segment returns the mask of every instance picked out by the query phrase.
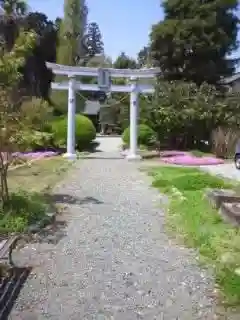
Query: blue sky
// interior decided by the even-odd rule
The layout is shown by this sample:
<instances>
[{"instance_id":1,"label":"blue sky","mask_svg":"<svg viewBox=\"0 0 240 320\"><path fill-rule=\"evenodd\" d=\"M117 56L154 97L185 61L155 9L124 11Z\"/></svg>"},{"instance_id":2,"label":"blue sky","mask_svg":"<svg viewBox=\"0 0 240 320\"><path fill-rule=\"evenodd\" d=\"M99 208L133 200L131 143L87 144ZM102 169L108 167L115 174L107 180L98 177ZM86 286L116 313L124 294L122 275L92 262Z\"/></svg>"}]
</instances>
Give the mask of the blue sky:
<instances>
[{"instance_id":1,"label":"blue sky","mask_svg":"<svg viewBox=\"0 0 240 320\"><path fill-rule=\"evenodd\" d=\"M129 55L135 57L139 51L148 41L148 35L151 28L151 25L159 21L164 17L160 5L160 0L90 0L86 0L89 10L88 20L97 22L102 33L105 47L105 53L115 59L121 51L125 51ZM63 16L63 0L28 0L31 9L46 13L50 19L54 19L58 16Z\"/></svg>"},{"instance_id":2,"label":"blue sky","mask_svg":"<svg viewBox=\"0 0 240 320\"><path fill-rule=\"evenodd\" d=\"M102 33L105 47L105 53L115 59L122 50L130 56L135 57L141 48L148 43L148 35L151 29L151 25L163 19L163 13L160 4L162 0L86 0L89 8L88 22L97 22ZM64 0L29 0L27 1L33 11L34 10L44 12L50 19L54 19L58 16L63 16L63 4ZM235 56L239 56L240 51L239 51L233 55Z\"/></svg>"}]
</instances>

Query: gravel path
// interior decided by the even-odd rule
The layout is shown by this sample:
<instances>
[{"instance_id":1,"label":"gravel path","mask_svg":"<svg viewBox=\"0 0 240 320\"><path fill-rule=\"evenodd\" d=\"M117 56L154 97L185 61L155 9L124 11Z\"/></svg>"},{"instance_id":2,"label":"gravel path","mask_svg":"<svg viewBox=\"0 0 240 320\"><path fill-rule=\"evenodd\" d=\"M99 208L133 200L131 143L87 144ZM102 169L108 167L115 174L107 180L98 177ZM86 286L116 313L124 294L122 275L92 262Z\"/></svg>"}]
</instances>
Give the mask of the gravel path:
<instances>
[{"instance_id":1,"label":"gravel path","mask_svg":"<svg viewBox=\"0 0 240 320\"><path fill-rule=\"evenodd\" d=\"M231 179L240 181L240 170L237 170L235 167L234 163L225 163L227 164L216 165L206 166L202 166L201 169L207 171L212 174L219 175L226 178L230 178Z\"/></svg>"},{"instance_id":2,"label":"gravel path","mask_svg":"<svg viewBox=\"0 0 240 320\"><path fill-rule=\"evenodd\" d=\"M11 315L11 319L38 320L50 319L55 320L133 320L137 319L154 320L179 320L214 319L213 285L211 276L197 266L194 253L171 242L164 231L164 216L163 209L159 208L160 201L164 201L157 191L151 188L149 178L137 169L139 165L119 158L116 153L96 153L94 158L78 161L76 167L56 190L56 197L67 204L67 209L61 217L61 221L68 221L65 227L56 227L55 232L45 237L41 243L34 244L22 250L21 258L33 262L35 267L31 276L25 285Z\"/></svg>"},{"instance_id":3,"label":"gravel path","mask_svg":"<svg viewBox=\"0 0 240 320\"><path fill-rule=\"evenodd\" d=\"M121 137L117 137L115 136L111 137L111 136L108 137L100 136L101 135L97 136L96 141L97 142L99 143L99 148L98 146L97 150L105 152L116 152L120 150L120 146L122 145L122 141Z\"/></svg>"}]
</instances>

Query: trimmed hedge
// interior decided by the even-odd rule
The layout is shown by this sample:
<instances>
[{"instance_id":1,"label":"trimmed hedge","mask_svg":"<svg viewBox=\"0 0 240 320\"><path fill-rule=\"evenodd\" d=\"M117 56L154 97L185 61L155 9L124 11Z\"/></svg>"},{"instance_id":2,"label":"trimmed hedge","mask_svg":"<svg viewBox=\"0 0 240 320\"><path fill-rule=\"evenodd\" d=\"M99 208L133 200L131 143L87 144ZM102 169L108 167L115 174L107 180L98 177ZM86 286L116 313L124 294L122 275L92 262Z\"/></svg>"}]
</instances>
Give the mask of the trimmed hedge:
<instances>
[{"instance_id":1,"label":"trimmed hedge","mask_svg":"<svg viewBox=\"0 0 240 320\"><path fill-rule=\"evenodd\" d=\"M88 147L93 140L95 139L96 135L96 130L93 124L90 119L83 115L79 114L75 116L75 139L76 147L78 150L82 150ZM54 143L56 147L61 148L66 148L67 144L67 116L63 116L56 119L51 123L51 130L53 134Z\"/></svg>"},{"instance_id":2,"label":"trimmed hedge","mask_svg":"<svg viewBox=\"0 0 240 320\"><path fill-rule=\"evenodd\" d=\"M156 134L154 130L148 126L144 124L140 124L139 126L138 124L138 145L149 146L150 146L156 143ZM130 129L129 127L125 129L122 135L122 139L125 144L128 145L129 145L130 141Z\"/></svg>"}]
</instances>

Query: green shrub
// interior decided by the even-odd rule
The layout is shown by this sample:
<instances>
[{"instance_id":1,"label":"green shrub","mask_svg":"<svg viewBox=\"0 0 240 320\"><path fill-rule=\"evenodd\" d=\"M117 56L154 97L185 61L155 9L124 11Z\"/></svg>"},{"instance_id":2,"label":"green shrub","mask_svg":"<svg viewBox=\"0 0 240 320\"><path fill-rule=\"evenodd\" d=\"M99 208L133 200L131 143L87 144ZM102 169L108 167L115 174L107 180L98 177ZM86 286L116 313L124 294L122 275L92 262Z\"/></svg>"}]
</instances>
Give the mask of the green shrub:
<instances>
[{"instance_id":1,"label":"green shrub","mask_svg":"<svg viewBox=\"0 0 240 320\"><path fill-rule=\"evenodd\" d=\"M144 124L140 124L139 126L138 124L138 145L147 146L151 146L155 144L156 142L156 133L148 126ZM122 135L122 138L123 142L127 145L129 145L130 139L130 129L129 127L125 129Z\"/></svg>"},{"instance_id":2,"label":"green shrub","mask_svg":"<svg viewBox=\"0 0 240 320\"><path fill-rule=\"evenodd\" d=\"M147 124L157 133L159 141L172 149L197 149L205 147L201 141L210 141L212 130L220 125L227 127L239 127L240 123L240 103L239 94L227 93L224 95L213 86L204 83L200 86L194 83L179 81L157 81L154 93L152 97L140 96L140 119L141 123Z\"/></svg>"},{"instance_id":3,"label":"green shrub","mask_svg":"<svg viewBox=\"0 0 240 320\"><path fill-rule=\"evenodd\" d=\"M16 146L17 151L38 151L48 149L53 147L52 139L52 135L49 131L49 124L53 118L52 109L47 102L39 98L33 97L24 100L21 105L21 109L22 117L24 121L22 125L19 129L14 136L12 140Z\"/></svg>"},{"instance_id":4,"label":"green shrub","mask_svg":"<svg viewBox=\"0 0 240 320\"><path fill-rule=\"evenodd\" d=\"M19 150L26 151L34 151L47 150L52 148L53 146L53 135L52 133L37 131L31 130L27 130L29 131L23 131L21 134L21 140L19 144Z\"/></svg>"},{"instance_id":5,"label":"green shrub","mask_svg":"<svg viewBox=\"0 0 240 320\"><path fill-rule=\"evenodd\" d=\"M43 132L48 131L49 123L52 119L53 115L53 110L47 102L39 98L33 97L30 99L24 100L21 106L21 112L25 119L25 123L30 125L28 126L34 130Z\"/></svg>"},{"instance_id":6,"label":"green shrub","mask_svg":"<svg viewBox=\"0 0 240 320\"><path fill-rule=\"evenodd\" d=\"M5 234L13 232L24 232L28 226L34 224L39 221L46 217L46 213L49 208L43 196L37 193L28 193L24 191L20 191L17 193L11 193L9 201L5 205L4 211L1 207L0 210L0 230L1 234Z\"/></svg>"},{"instance_id":7,"label":"green shrub","mask_svg":"<svg viewBox=\"0 0 240 320\"><path fill-rule=\"evenodd\" d=\"M93 124L90 119L89 120L86 116L80 115L79 114L75 116L75 138L76 148L79 150L86 149L95 138L96 136L96 130ZM52 122L52 130L54 141L55 146L59 148L66 148L67 142L67 117L63 116L56 119Z\"/></svg>"}]
</instances>

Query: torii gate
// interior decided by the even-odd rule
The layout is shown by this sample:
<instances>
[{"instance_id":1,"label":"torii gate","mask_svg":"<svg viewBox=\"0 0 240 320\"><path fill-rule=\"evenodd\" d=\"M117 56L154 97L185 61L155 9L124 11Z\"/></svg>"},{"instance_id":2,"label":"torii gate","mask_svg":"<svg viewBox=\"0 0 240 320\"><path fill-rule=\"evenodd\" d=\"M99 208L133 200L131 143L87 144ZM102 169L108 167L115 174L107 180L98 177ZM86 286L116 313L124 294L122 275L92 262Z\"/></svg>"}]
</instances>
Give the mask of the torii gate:
<instances>
[{"instance_id":1,"label":"torii gate","mask_svg":"<svg viewBox=\"0 0 240 320\"><path fill-rule=\"evenodd\" d=\"M139 79L149 79L154 78L161 71L157 68L143 69L124 69L102 68L96 68L60 65L47 62L46 64L47 68L52 70L55 75L64 75L68 77L68 81L57 83L52 83L52 89L59 90L68 90L68 118L67 141L67 152L64 156L69 159L76 159L75 144L75 128L76 90L89 91L121 92L130 93L130 147L128 155L125 157L129 160L137 160L141 158L137 153L137 138L138 134L137 131L138 105L138 97L139 93L152 94L155 88L151 85L137 83ZM84 84L74 78L77 76L85 76L98 77L98 84ZM122 85L111 85L111 78L126 78L130 80L128 84Z\"/></svg>"}]
</instances>

